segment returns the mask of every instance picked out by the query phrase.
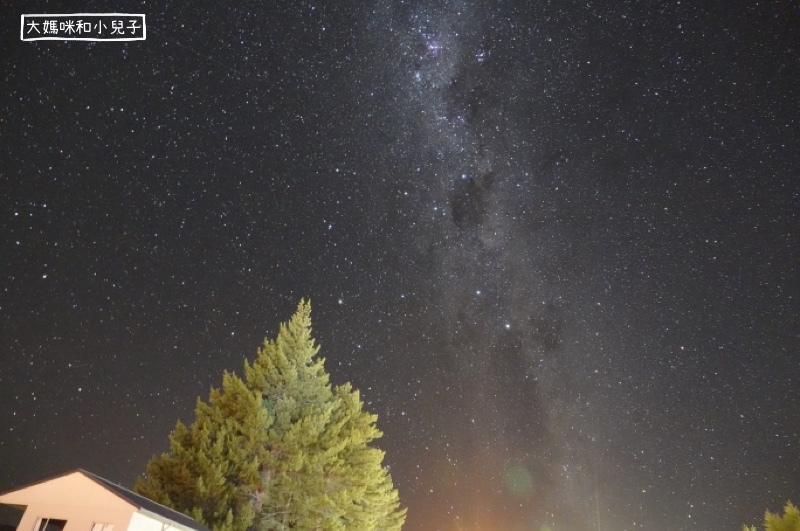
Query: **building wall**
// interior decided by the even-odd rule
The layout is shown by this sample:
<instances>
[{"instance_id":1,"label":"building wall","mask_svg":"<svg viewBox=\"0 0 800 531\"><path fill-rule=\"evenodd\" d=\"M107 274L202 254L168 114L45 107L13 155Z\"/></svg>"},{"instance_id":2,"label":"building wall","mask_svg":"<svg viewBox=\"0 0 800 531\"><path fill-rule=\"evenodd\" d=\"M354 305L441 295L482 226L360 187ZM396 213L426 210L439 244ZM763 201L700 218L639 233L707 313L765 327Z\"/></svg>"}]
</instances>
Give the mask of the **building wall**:
<instances>
[{"instance_id":1,"label":"building wall","mask_svg":"<svg viewBox=\"0 0 800 531\"><path fill-rule=\"evenodd\" d=\"M94 523L113 524L113 531L127 531L132 515L138 508L121 499L93 481L77 472L9 493L0 498L0 502L15 505L27 505L27 508L17 528L18 531L32 531L38 518L53 518L67 521L64 531L91 531Z\"/></svg>"},{"instance_id":2,"label":"building wall","mask_svg":"<svg viewBox=\"0 0 800 531\"><path fill-rule=\"evenodd\" d=\"M154 519L140 513L134 513L132 517L127 531L165 531L165 524L160 521ZM169 527L170 530L179 529L174 525ZM183 530L183 527L178 528Z\"/></svg>"}]
</instances>

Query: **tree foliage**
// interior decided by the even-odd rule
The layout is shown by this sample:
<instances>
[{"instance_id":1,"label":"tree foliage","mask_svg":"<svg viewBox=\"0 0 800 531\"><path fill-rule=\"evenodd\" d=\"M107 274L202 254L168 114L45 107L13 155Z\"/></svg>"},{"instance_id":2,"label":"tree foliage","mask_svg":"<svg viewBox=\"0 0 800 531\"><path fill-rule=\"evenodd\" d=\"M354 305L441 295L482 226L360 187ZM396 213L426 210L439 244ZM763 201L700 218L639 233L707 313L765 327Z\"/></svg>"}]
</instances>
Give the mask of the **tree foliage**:
<instances>
[{"instance_id":1,"label":"tree foliage","mask_svg":"<svg viewBox=\"0 0 800 531\"><path fill-rule=\"evenodd\" d=\"M212 389L207 403L198 399L195 421L189 427L179 422L170 436L170 451L149 461L145 476L137 479L136 492L191 516L218 531L314 529L335 530L400 530L407 511L399 508L399 498L387 468L382 465L384 453L369 444L383 434L374 426L378 416L363 411L359 393L348 384L332 386L311 334L310 303L302 301L290 322L282 324L275 340L266 340L252 363L245 361L244 378L225 372L221 390Z\"/></svg>"},{"instance_id":2,"label":"tree foliage","mask_svg":"<svg viewBox=\"0 0 800 531\"><path fill-rule=\"evenodd\" d=\"M790 502L787 502L782 516L775 513L771 513L768 509L765 514L764 525L764 531L800 531L800 510ZM743 531L757 531L755 526L749 527L744 525Z\"/></svg>"}]
</instances>

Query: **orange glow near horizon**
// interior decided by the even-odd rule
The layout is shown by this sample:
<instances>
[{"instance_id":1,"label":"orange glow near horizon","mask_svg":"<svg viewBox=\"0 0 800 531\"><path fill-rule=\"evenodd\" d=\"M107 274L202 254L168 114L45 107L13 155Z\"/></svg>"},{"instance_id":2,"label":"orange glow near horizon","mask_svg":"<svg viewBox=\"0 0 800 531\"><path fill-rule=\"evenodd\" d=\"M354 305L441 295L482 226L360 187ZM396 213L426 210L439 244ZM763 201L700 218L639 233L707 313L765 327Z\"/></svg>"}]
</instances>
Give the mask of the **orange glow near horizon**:
<instances>
[{"instance_id":1,"label":"orange glow near horizon","mask_svg":"<svg viewBox=\"0 0 800 531\"><path fill-rule=\"evenodd\" d=\"M439 459L429 456L431 467L421 468L427 472L419 479L422 486L431 492L429 503L415 514L409 516L415 526L446 531L486 531L543 530L552 529L545 524L549 519L545 513L543 501L545 482L541 480L519 460L509 460L505 452L488 451L469 463L457 464L445 458Z\"/></svg>"}]
</instances>

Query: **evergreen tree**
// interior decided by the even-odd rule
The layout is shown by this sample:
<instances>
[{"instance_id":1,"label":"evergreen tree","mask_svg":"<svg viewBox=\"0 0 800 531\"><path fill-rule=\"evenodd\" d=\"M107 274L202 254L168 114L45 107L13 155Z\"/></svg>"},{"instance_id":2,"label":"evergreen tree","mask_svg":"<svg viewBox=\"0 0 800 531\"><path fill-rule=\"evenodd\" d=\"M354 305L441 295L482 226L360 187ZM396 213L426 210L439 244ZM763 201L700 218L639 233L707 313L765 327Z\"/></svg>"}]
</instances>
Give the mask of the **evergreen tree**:
<instances>
[{"instance_id":1,"label":"evergreen tree","mask_svg":"<svg viewBox=\"0 0 800 531\"><path fill-rule=\"evenodd\" d=\"M764 531L800 531L800 510L788 501L785 507L783 516L771 512L767 510L765 514L764 527ZM749 527L744 525L743 531L757 531L755 526Z\"/></svg>"},{"instance_id":2,"label":"evergreen tree","mask_svg":"<svg viewBox=\"0 0 800 531\"><path fill-rule=\"evenodd\" d=\"M358 391L348 385L332 386L311 334L310 303L302 301L290 322L282 324L275 340L266 340L252 363L245 361L245 379L225 372L221 391L212 388L208 403L198 400L195 421L189 428L179 422L170 437L171 451L150 460L145 478L137 480L136 492L190 515L217 531L314 529L327 530L399 530L405 519L405 509L399 509L399 498L388 470L382 464L384 453L369 444L382 435L375 425L377 416L364 412Z\"/></svg>"},{"instance_id":3,"label":"evergreen tree","mask_svg":"<svg viewBox=\"0 0 800 531\"><path fill-rule=\"evenodd\" d=\"M222 390L212 389L207 404L198 399L195 422L188 428L180 421L170 436L170 452L154 458L147 465L146 479L138 478L135 491L164 505L174 508L219 531L244 531L251 528L257 511L256 500L262 488L258 464L266 442L267 415L261 404L260 396L247 388L241 379L232 374L224 373Z\"/></svg>"}]
</instances>

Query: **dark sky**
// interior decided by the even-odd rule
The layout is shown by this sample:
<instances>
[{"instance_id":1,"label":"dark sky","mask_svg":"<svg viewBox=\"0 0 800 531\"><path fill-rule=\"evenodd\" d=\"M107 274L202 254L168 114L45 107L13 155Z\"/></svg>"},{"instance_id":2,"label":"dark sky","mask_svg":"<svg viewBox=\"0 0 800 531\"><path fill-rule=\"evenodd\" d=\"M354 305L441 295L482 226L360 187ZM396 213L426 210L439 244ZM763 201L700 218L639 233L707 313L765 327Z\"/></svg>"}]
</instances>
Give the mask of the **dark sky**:
<instances>
[{"instance_id":1,"label":"dark sky","mask_svg":"<svg viewBox=\"0 0 800 531\"><path fill-rule=\"evenodd\" d=\"M245 1L231 2L114 2L113 11L147 14L147 40L127 43L20 42L21 13L109 12L105 2L0 2L0 337L4 354L0 382L0 491L80 466L129 486L153 454L163 451L176 419L192 420L195 399L220 383L223 370L237 370L305 295L314 303L315 332L335 384L352 381L386 434L381 441L412 530L722 530L761 520L764 508L800 500L799 238L800 214L800 28L797 2L473 1Z\"/></svg>"}]
</instances>

